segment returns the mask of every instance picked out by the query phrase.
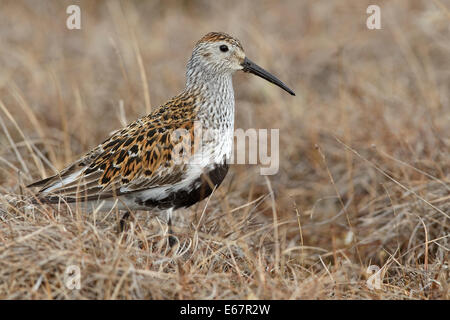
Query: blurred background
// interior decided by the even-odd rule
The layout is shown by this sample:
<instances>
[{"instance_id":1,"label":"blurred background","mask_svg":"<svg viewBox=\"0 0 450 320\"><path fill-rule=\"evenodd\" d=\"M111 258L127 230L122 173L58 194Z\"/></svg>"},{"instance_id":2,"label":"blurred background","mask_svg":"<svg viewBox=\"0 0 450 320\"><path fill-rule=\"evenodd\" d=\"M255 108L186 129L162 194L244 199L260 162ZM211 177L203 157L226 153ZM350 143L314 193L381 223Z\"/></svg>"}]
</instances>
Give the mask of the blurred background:
<instances>
[{"instance_id":1,"label":"blurred background","mask_svg":"<svg viewBox=\"0 0 450 320\"><path fill-rule=\"evenodd\" d=\"M185 67L195 43L209 31L223 31L240 39L248 57L278 77L297 93L296 98L258 78L239 72L234 77L236 104L236 128L280 128L280 171L276 176L261 177L257 166L233 166L222 186L209 202L201 226L205 236L194 252L210 262L211 246L236 248L210 267L225 278L211 280L209 272L199 267L185 270L186 284L162 288L148 279L142 283L150 294L134 291L130 277L128 290L118 290L120 298L355 298L449 298L449 273L448 269L450 196L450 1L415 1L212 1L0 1L0 198L4 205L0 237L7 242L50 223L69 225L74 221L17 215L7 204L7 198L28 192L22 186L53 173L105 139L112 131L149 112L183 89L185 80ZM35 252L11 246L5 249L0 297L44 297L44 292L13 291L11 279L24 258L28 256L29 270L19 272L25 288L33 286L41 274L47 274L51 297L67 297L53 290L62 286L52 275L63 272L64 253L46 269L36 267L41 261ZM111 288L94 276L73 298L108 298ZM194 222L202 213L205 203L178 216L181 239L191 239ZM368 265L383 267L383 290L371 291L365 285ZM381 30L369 30L366 26L367 8L372 3L381 7ZM68 30L66 7L72 3L81 7L81 30ZM101 265L86 258L87 268L97 274L112 274ZM31 247L45 243L44 256L59 249L39 238L33 238ZM152 264L139 267L135 259L134 268L163 271ZM208 285L226 288L220 292L204 289ZM165 272L178 274L176 267L167 264ZM115 284L121 276L120 271L111 278ZM107 257L105 246L98 254ZM135 255L148 255L149 248ZM91 252L79 243L81 252Z\"/></svg>"}]
</instances>

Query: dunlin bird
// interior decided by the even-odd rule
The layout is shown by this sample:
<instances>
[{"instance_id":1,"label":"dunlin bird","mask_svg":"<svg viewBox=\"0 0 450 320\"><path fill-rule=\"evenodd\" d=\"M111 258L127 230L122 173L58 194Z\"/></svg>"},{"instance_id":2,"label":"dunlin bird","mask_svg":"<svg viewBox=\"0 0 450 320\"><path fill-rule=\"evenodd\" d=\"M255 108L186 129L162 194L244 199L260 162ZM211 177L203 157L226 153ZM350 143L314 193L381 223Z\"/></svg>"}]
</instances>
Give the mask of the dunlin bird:
<instances>
[{"instance_id":1,"label":"dunlin bird","mask_svg":"<svg viewBox=\"0 0 450 320\"><path fill-rule=\"evenodd\" d=\"M232 152L235 102L232 81L233 72L240 70L254 74L280 87L292 95L296 94L278 79L248 59L239 40L224 33L213 32L207 34L197 42L187 66L186 87L182 92L149 114L133 122L121 130L117 131L99 145L55 175L32 184L28 187L41 187L34 200L46 203L56 203L60 202L83 204L92 209L103 201L101 210L108 210L116 206L120 210L127 210L126 217L133 210L167 211L169 227L173 210L190 206L210 195L215 187L219 186L228 172L228 161ZM175 146L186 137L173 138L180 129L194 137L196 124L200 126L203 131L207 130L208 134L203 134L200 140L201 148L194 146L193 139L185 147L193 147L189 156L180 161L174 159L178 152Z\"/></svg>"}]
</instances>

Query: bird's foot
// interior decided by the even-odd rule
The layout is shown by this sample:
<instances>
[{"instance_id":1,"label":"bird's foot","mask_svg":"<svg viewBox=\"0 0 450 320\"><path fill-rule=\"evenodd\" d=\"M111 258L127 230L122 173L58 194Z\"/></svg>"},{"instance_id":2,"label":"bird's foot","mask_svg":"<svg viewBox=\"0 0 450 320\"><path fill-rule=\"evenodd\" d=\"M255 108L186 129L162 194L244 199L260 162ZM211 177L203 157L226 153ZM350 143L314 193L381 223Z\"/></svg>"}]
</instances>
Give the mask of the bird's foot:
<instances>
[{"instance_id":1,"label":"bird's foot","mask_svg":"<svg viewBox=\"0 0 450 320\"><path fill-rule=\"evenodd\" d=\"M121 233L125 231L125 227L127 222L128 219L129 221L130 213L128 210L122 217L119 222L119 232Z\"/></svg>"},{"instance_id":2,"label":"bird's foot","mask_svg":"<svg viewBox=\"0 0 450 320\"><path fill-rule=\"evenodd\" d=\"M168 238L169 246L172 247L177 243L177 238L173 235L172 222L171 218L169 218L168 223L168 234L169 234Z\"/></svg>"}]
</instances>

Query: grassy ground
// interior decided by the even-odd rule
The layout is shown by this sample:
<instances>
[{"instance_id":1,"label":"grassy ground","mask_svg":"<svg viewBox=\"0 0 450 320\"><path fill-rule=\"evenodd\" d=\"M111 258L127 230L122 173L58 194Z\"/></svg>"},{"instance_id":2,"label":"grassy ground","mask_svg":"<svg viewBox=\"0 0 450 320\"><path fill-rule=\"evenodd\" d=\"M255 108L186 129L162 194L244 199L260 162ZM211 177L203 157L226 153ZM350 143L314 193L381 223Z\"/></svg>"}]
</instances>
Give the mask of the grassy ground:
<instances>
[{"instance_id":1,"label":"grassy ground","mask_svg":"<svg viewBox=\"0 0 450 320\"><path fill-rule=\"evenodd\" d=\"M449 299L450 133L450 1L380 1L382 30L368 30L365 24L368 1L219 1L80 2L83 29L71 31L65 27L66 7L74 1L2 1L0 5L0 263L0 299L139 299ZM62 206L23 208L30 193L24 185L51 174L103 140L112 131L148 112L183 89L185 66L195 42L208 31L225 31L240 38L250 58L278 76L298 93L295 98L258 78L240 73L234 77L237 128L280 128L280 171L276 176L262 177L257 166L234 165L222 186L208 200L175 215L175 230L182 243L170 251L164 222L143 212L135 212L136 219L122 236L117 232L118 212L88 214ZM81 290L70 290L65 285L65 269L72 264L81 269ZM381 288L371 290L366 284L369 266L380 266Z\"/></svg>"}]
</instances>

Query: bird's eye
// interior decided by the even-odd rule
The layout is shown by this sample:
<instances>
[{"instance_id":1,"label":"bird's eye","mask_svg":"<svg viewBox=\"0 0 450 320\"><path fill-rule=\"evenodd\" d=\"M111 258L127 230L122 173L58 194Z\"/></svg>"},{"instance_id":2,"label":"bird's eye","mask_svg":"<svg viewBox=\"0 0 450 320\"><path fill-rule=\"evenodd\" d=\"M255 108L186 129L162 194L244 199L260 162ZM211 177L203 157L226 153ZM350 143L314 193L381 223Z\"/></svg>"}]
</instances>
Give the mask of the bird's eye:
<instances>
[{"instance_id":1,"label":"bird's eye","mask_svg":"<svg viewBox=\"0 0 450 320\"><path fill-rule=\"evenodd\" d=\"M229 50L227 45L222 45L219 47L222 52L227 52Z\"/></svg>"}]
</instances>

